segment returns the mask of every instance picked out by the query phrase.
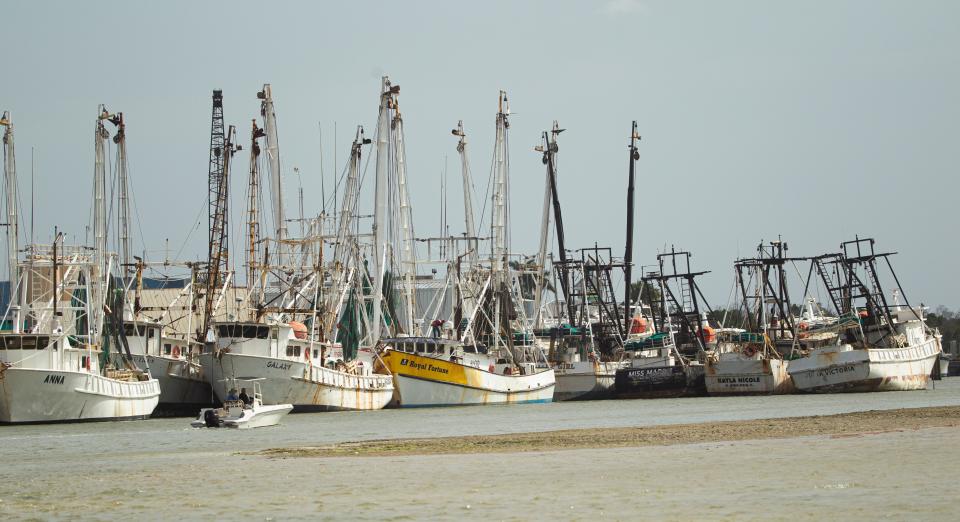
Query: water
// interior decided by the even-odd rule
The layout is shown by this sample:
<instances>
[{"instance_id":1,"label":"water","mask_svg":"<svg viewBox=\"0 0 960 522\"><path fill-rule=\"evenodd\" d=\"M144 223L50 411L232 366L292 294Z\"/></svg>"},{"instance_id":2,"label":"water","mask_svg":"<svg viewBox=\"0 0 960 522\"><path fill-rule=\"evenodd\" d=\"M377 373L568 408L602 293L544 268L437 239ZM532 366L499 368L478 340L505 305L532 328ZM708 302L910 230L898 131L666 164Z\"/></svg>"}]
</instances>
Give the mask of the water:
<instances>
[{"instance_id":1,"label":"water","mask_svg":"<svg viewBox=\"0 0 960 522\"><path fill-rule=\"evenodd\" d=\"M829 395L666 399L288 415L278 427L244 431L189 429L189 419L157 419L135 422L0 427L0 517L56 518L137 516L143 518L166 518L173 507L195 518L242 508L242 519L291 518L502 518L506 519L607 517L636 518L638 506L667 518L694 517L713 502L712 515L739 518L730 488L744 480L757 486L744 509L789 500L798 486L797 507L810 497L850 499L849 489L864 495L864 485L881 477L909 477L883 506L935 485L938 475L932 471L941 459L933 448L958 444L957 430L925 430L920 437L897 434L876 435L864 440L831 439L812 444L806 439L676 446L497 455L383 457L354 459L272 459L237 454L271 447L324 445L341 441L651 425L830 414L881 409L960 405L960 379L950 378L925 391ZM886 516L864 504L862 516ZM895 446L899 460L894 467L889 448ZM885 491L881 483L872 486L872 495ZM849 467L881 467L847 473Z\"/></svg>"}]
</instances>

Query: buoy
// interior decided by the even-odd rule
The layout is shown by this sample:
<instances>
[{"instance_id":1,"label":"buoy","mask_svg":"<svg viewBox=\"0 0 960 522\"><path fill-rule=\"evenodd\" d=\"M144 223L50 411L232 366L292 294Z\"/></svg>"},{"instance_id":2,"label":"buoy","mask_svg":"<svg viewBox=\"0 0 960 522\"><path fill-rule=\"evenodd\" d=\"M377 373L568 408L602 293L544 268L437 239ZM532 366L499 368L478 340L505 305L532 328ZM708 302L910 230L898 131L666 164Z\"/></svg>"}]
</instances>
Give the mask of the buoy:
<instances>
[{"instance_id":1,"label":"buoy","mask_svg":"<svg viewBox=\"0 0 960 522\"><path fill-rule=\"evenodd\" d=\"M631 334L635 334L644 333L647 329L647 323L645 319L641 316L639 317L634 317L632 321L630 332Z\"/></svg>"},{"instance_id":2,"label":"buoy","mask_svg":"<svg viewBox=\"0 0 960 522\"><path fill-rule=\"evenodd\" d=\"M305 324L295 321L291 321L287 324L289 324L293 330L294 336L298 339L307 339L308 330Z\"/></svg>"}]
</instances>

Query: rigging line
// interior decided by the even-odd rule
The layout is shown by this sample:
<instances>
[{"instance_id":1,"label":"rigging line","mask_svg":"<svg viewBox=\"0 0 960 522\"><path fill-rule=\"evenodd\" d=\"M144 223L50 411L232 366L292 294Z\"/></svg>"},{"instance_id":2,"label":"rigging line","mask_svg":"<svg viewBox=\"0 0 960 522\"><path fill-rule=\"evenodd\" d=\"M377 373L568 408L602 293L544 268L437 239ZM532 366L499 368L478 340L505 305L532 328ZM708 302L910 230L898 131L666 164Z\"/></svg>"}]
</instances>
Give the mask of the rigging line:
<instances>
[{"instance_id":1,"label":"rigging line","mask_svg":"<svg viewBox=\"0 0 960 522\"><path fill-rule=\"evenodd\" d=\"M135 198L135 192L132 185L132 177L130 176L129 167L127 167L127 197L129 198L136 217L138 231L140 235L139 238L145 257L147 249L144 238L146 237L142 229L142 221ZM124 159L127 164L126 157L125 155Z\"/></svg>"},{"instance_id":2,"label":"rigging line","mask_svg":"<svg viewBox=\"0 0 960 522\"><path fill-rule=\"evenodd\" d=\"M491 159L490 169L488 174L487 183L483 199L484 203L480 215L480 221L476 228L478 232L483 229L484 224L484 220L486 217L486 207L490 198L492 180L495 174L497 153L496 146L495 143L494 152Z\"/></svg>"},{"instance_id":3,"label":"rigging line","mask_svg":"<svg viewBox=\"0 0 960 522\"><path fill-rule=\"evenodd\" d=\"M192 236L192 235L199 227L201 223L201 217L207 205L207 200L204 196L199 211L194 221L195 223L194 227L189 231L182 244L175 255L173 259L179 259L181 254Z\"/></svg>"}]
</instances>

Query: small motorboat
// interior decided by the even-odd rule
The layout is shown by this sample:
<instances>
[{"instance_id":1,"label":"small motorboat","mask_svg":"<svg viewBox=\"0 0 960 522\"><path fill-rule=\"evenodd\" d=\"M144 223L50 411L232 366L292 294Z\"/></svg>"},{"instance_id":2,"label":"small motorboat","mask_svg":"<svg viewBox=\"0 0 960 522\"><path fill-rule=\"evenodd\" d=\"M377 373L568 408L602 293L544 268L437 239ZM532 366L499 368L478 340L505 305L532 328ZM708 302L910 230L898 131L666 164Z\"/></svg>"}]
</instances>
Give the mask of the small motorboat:
<instances>
[{"instance_id":1,"label":"small motorboat","mask_svg":"<svg viewBox=\"0 0 960 522\"><path fill-rule=\"evenodd\" d=\"M201 410L197 418L191 422L191 426L196 428L209 427L215 428L222 427L244 429L271 426L278 424L281 418L290 412L293 408L293 404L263 405L259 383L253 382L254 393L249 403L239 400L226 400L221 408L206 408Z\"/></svg>"}]
</instances>

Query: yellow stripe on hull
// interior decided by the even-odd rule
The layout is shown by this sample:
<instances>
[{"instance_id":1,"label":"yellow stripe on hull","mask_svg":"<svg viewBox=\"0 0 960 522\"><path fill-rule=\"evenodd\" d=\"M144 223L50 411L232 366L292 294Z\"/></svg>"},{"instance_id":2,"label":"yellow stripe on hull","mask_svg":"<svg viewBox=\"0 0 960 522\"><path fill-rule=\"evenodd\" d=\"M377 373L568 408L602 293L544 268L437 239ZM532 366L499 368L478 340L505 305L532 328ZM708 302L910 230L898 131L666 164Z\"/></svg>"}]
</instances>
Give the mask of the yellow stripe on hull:
<instances>
[{"instance_id":1,"label":"yellow stripe on hull","mask_svg":"<svg viewBox=\"0 0 960 522\"><path fill-rule=\"evenodd\" d=\"M394 378L400 406L427 406L535 402L548 402L552 400L555 377L552 369L526 375L502 375L466 365L408 353L387 350L381 357Z\"/></svg>"}]
</instances>

